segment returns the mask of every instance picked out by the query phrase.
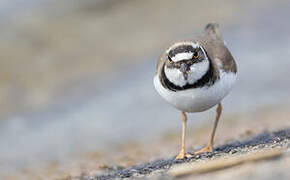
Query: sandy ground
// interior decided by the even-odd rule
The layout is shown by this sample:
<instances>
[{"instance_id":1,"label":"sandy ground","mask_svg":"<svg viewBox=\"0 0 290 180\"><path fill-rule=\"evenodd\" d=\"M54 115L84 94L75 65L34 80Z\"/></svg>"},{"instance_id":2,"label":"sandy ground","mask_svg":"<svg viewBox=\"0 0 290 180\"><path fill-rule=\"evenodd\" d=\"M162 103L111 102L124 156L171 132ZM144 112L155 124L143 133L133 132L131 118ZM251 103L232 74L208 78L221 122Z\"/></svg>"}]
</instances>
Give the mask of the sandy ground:
<instances>
[{"instance_id":1,"label":"sandy ground","mask_svg":"<svg viewBox=\"0 0 290 180\"><path fill-rule=\"evenodd\" d=\"M290 138L290 129L284 129L284 130L273 132L265 132L244 141L237 141L217 147L214 152L196 155L192 158L185 160L177 160L173 159L165 160L157 160L150 163L135 166L114 172L109 175L93 176L81 176L80 179L99 179L126 178L130 178L140 177L158 179L164 178L165 179L186 178L190 179L194 176L201 179L209 179L213 176L218 179L224 179L225 177L237 179L251 178L252 179L264 179L264 177L271 179L277 177L284 179L288 179L290 174L287 170L289 166L287 162L289 162L289 156ZM278 158L279 156L280 163L277 159L271 163L267 162L269 164L258 164L256 172L251 169L246 172L243 166L241 172L235 170L231 173L227 172L224 174L219 172L218 177L207 174L210 173L244 164L265 160ZM269 173L265 173L266 169Z\"/></svg>"},{"instance_id":2,"label":"sandy ground","mask_svg":"<svg viewBox=\"0 0 290 180\"><path fill-rule=\"evenodd\" d=\"M81 176L81 178L88 179L92 177L95 179L106 179L123 177L144 177L156 179L192 179L192 177L199 179L209 179L213 178L218 179L227 179L231 178L236 179L273 179L277 178L282 179L289 179L290 175L288 170L290 167L290 157L289 153L290 143L289 115L288 114L290 109L286 108L284 110L280 109L263 110L263 112L257 112L251 115L246 114L242 118L232 117L221 123L217 137L217 146L214 151L215 152L199 156L195 156L191 159L187 161L174 161L172 157L168 159L155 160L147 164L143 164L119 171L114 172L107 176ZM222 159L214 165L223 167L224 158L228 158L230 162L235 161L235 157L238 157L242 154L246 154L246 156L252 156L252 153L257 154L253 156L259 156L259 154L265 154L278 148L284 154L280 158L273 160L263 160L268 158L266 157L261 157L261 161L254 163L250 160L245 160L245 164L237 164L240 166L235 166L234 164L230 164L228 168L221 168L221 170L213 172L209 169L215 159ZM195 173L195 171L201 164L197 164L196 168L189 171L183 172L185 167L180 168L175 164L182 163L186 163L188 162L195 163L201 163L205 168L204 172L200 173ZM203 134L202 130L199 135L195 134L196 135L190 134L192 139L195 135L195 141L197 143L196 136L203 137L207 140L207 135ZM191 146L191 153L200 148L201 147ZM160 143L160 149L166 147ZM282 129L278 131L273 131L276 129ZM197 139L201 140L204 138L199 138ZM155 175L160 173L163 175ZM187 176L183 176L184 172ZM174 175L179 174L178 177Z\"/></svg>"},{"instance_id":3,"label":"sandy ground","mask_svg":"<svg viewBox=\"0 0 290 180\"><path fill-rule=\"evenodd\" d=\"M256 163L245 163L241 165L199 175L193 175L197 178L204 179L209 179L213 176L222 179L228 177L258 179L280 177L283 179L289 178L289 172L285 169L289 168L289 155L285 152L289 151L289 142L290 134L289 130L290 124L289 122L290 110L289 106L284 106L270 107L247 113L224 117L219 125L216 137L215 152L199 156L183 163L193 162L191 163L200 162L208 163L215 159L226 157L234 157L243 154L279 149L283 150L283 156L275 160L259 161ZM105 149L86 154L78 155L80 159L65 163L54 162L44 168L38 169L27 169L20 174L6 176L5 179L85 179L92 177L95 179L106 179L112 176L121 177L142 177L159 178L166 177L175 178L166 172L175 168L174 164L184 162L172 161L179 149L180 138L180 134L173 131L167 133L160 139L154 139L144 142L131 142L121 145L112 146ZM187 139L189 152L193 152L203 147L206 143L208 139L212 124L204 124L203 126L189 129L189 134ZM265 175L264 171L270 173Z\"/></svg>"}]
</instances>

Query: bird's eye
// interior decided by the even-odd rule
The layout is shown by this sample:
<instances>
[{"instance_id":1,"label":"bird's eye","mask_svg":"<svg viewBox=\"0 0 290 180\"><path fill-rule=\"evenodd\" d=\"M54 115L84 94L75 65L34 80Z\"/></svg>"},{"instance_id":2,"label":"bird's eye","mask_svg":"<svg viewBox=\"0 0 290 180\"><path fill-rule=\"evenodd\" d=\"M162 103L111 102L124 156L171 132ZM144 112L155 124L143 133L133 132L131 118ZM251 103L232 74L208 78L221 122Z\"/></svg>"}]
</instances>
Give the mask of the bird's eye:
<instances>
[{"instance_id":1,"label":"bird's eye","mask_svg":"<svg viewBox=\"0 0 290 180\"><path fill-rule=\"evenodd\" d=\"M168 56L168 62L171 64L173 64L173 60Z\"/></svg>"},{"instance_id":2,"label":"bird's eye","mask_svg":"<svg viewBox=\"0 0 290 180\"><path fill-rule=\"evenodd\" d=\"M198 52L194 52L193 57L195 59L197 59L199 56Z\"/></svg>"}]
</instances>

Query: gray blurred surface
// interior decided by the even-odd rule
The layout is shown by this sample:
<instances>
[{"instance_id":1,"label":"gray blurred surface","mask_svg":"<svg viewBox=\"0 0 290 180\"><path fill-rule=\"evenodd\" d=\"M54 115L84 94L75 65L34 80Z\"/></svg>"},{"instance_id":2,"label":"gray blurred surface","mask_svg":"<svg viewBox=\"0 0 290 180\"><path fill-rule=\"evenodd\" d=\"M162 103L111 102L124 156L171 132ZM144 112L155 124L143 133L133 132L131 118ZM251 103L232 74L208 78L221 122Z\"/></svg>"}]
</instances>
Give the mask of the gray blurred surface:
<instances>
[{"instance_id":1,"label":"gray blurred surface","mask_svg":"<svg viewBox=\"0 0 290 180\"><path fill-rule=\"evenodd\" d=\"M57 7L53 4L41 11L32 12L19 17L15 15L2 21L2 33L6 36L0 37L1 62L1 85L0 93L4 109L0 127L0 172L37 164L56 159L60 160L71 157L71 153L88 152L115 143L121 143L128 140L142 140L159 136L168 131L178 131L180 127L180 113L168 105L154 90L152 81L155 73L155 65L159 55L169 43L179 39L187 39L201 31L204 25L210 21L220 22L224 37L238 64L239 78L236 86L230 95L224 100L224 114L250 112L260 108L290 103L289 91L290 41L289 30L290 4L286 2L268 2L255 1L251 2L223 1L223 4L211 1L205 2L199 1L195 4L190 1L151 1L147 3L132 1L112 1L108 4L95 4L88 0L88 5L70 4L72 8ZM190 126L195 127L200 122L208 122L215 116L213 111L190 115Z\"/></svg>"}]
</instances>

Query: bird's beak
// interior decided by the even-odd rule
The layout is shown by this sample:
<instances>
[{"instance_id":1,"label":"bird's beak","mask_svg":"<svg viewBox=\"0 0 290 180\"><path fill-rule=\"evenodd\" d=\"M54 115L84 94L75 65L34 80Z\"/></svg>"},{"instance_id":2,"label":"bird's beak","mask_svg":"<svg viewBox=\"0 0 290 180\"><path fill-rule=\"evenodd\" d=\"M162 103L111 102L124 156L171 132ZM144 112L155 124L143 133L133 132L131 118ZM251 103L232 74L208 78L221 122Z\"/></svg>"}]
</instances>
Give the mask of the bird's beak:
<instances>
[{"instance_id":1,"label":"bird's beak","mask_svg":"<svg viewBox=\"0 0 290 180\"><path fill-rule=\"evenodd\" d=\"M184 79L187 80L188 76L188 65L186 63L182 63L179 70L183 73Z\"/></svg>"}]
</instances>

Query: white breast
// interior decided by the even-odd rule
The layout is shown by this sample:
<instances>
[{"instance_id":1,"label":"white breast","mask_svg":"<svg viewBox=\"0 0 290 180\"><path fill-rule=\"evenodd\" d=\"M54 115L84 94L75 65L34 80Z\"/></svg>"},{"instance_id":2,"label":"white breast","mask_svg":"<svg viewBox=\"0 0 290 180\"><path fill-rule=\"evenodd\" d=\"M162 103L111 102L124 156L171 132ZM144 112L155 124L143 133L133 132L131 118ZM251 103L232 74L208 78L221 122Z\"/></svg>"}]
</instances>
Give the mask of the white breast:
<instances>
[{"instance_id":1,"label":"white breast","mask_svg":"<svg viewBox=\"0 0 290 180\"><path fill-rule=\"evenodd\" d=\"M175 107L181 111L188 112L199 112L204 111L214 106L220 102L230 91L236 80L236 74L231 72L228 73L220 70L220 78L212 86L185 90L178 91L174 92L167 89L163 87L157 74L154 78L154 84L155 88L162 97L171 104Z\"/></svg>"}]
</instances>

